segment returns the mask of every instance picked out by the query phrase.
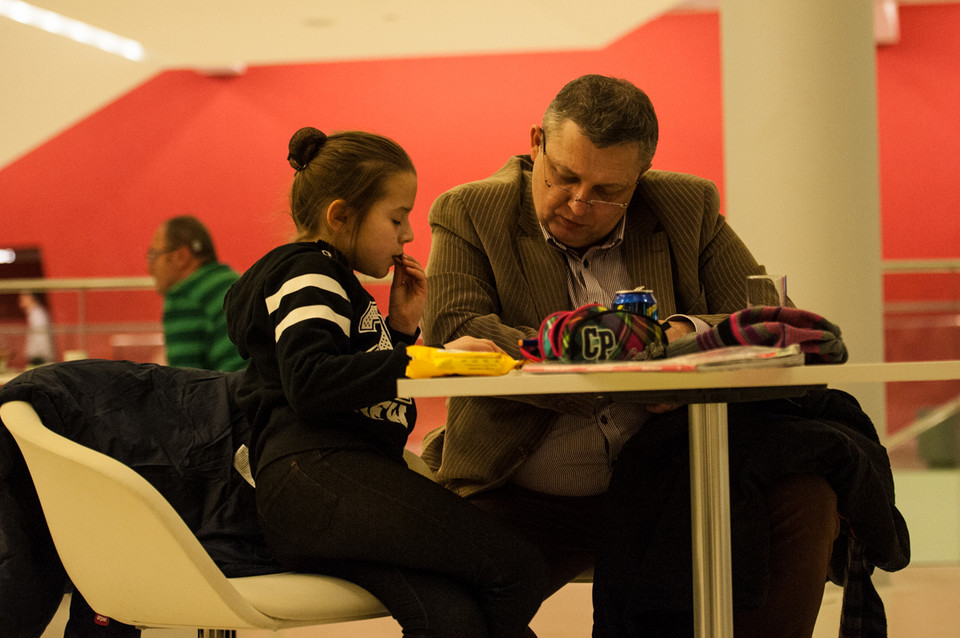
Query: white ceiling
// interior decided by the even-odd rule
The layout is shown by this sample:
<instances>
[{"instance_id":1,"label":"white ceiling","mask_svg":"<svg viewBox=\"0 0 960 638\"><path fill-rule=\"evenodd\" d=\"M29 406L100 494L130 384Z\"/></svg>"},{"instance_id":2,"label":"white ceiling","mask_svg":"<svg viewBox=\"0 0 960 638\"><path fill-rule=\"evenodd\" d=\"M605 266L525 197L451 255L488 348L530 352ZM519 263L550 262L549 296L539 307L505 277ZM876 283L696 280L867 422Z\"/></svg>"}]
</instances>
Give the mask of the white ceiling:
<instances>
[{"instance_id":1,"label":"white ceiling","mask_svg":"<svg viewBox=\"0 0 960 638\"><path fill-rule=\"evenodd\" d=\"M0 102L0 168L163 69L188 68L217 73L254 65L353 59L588 49L600 48L669 10L716 9L719 0L602 0L602 8L576 0L408 0L356 0L333 2L316 0L35 0L31 3L143 43L148 58L141 62L132 62L0 17L0 83L5 97Z\"/></svg>"},{"instance_id":2,"label":"white ceiling","mask_svg":"<svg viewBox=\"0 0 960 638\"><path fill-rule=\"evenodd\" d=\"M680 0L604 0L604 11L575 0L404 0L351 0L334 2L311 0L29 0L33 4L143 43L147 57L143 62L130 61L0 17L0 83L5 97L0 102L0 168L164 69L188 68L217 73L244 66L355 59L600 48L676 5Z\"/></svg>"},{"instance_id":3,"label":"white ceiling","mask_svg":"<svg viewBox=\"0 0 960 638\"><path fill-rule=\"evenodd\" d=\"M604 11L586 10L584 3L571 0L405 0L357 0L336 2L307 0L35 0L38 5L142 42L153 62L165 67L228 67L236 63L263 64L326 60L591 47L600 46L674 5L681 0L604 0Z\"/></svg>"}]
</instances>

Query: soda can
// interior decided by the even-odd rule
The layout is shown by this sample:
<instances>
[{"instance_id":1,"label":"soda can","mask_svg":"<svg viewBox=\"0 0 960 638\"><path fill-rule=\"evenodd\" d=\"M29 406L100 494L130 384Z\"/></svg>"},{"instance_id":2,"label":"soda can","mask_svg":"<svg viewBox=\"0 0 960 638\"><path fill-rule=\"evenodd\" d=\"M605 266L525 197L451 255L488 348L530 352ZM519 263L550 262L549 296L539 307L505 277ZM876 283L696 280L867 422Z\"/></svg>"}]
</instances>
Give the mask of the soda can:
<instances>
[{"instance_id":1,"label":"soda can","mask_svg":"<svg viewBox=\"0 0 960 638\"><path fill-rule=\"evenodd\" d=\"M616 291L613 300L613 307L617 310L625 310L637 314L642 315L654 320L658 320L658 312L657 301L652 291L641 286L631 290Z\"/></svg>"}]
</instances>

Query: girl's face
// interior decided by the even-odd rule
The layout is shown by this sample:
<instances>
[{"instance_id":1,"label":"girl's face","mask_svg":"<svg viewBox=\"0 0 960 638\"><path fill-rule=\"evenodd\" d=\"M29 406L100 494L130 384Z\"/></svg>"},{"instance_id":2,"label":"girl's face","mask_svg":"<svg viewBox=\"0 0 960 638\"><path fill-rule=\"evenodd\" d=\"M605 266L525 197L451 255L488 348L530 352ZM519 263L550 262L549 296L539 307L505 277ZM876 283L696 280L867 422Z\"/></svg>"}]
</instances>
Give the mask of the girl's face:
<instances>
[{"instance_id":1,"label":"girl's face","mask_svg":"<svg viewBox=\"0 0 960 638\"><path fill-rule=\"evenodd\" d=\"M409 220L409 216L414 204L417 190L417 179L415 173L405 172L395 174L387 179L385 196L376 202L360 223L355 236L355 240L348 251L344 251L352 267L360 273L377 278L385 277L394 263L394 257L402 255L404 245L412 241L414 236ZM352 225L347 229L347 236L353 235Z\"/></svg>"}]
</instances>

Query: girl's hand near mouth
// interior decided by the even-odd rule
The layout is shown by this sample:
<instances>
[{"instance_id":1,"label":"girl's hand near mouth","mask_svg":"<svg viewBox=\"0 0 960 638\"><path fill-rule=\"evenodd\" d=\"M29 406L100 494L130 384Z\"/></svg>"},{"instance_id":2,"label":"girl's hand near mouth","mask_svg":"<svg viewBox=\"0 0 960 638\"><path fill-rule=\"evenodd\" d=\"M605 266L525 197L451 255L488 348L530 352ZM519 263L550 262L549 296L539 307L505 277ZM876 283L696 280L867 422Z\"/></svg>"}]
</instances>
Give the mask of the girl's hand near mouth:
<instances>
[{"instance_id":1,"label":"girl's hand near mouth","mask_svg":"<svg viewBox=\"0 0 960 638\"><path fill-rule=\"evenodd\" d=\"M412 335L416 333L425 306L427 289L427 278L423 267L416 258L406 254L394 255L395 265L390 295L388 322L391 328L405 334Z\"/></svg>"}]
</instances>

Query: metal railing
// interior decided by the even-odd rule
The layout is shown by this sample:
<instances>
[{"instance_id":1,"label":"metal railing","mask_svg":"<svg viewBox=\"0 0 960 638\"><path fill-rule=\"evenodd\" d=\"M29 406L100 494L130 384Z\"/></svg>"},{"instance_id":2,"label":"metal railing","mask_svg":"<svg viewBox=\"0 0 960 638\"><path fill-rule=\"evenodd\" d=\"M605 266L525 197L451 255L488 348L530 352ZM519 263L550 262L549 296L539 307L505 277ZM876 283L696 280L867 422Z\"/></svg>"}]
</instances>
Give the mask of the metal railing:
<instances>
[{"instance_id":1,"label":"metal railing","mask_svg":"<svg viewBox=\"0 0 960 638\"><path fill-rule=\"evenodd\" d=\"M78 350L86 350L88 329L86 317L86 296L89 291L122 290L150 290L154 288L152 277L103 277L99 278L33 278L0 280L0 293L41 292L66 291L77 293L78 318L76 328L78 343Z\"/></svg>"},{"instance_id":2,"label":"metal railing","mask_svg":"<svg viewBox=\"0 0 960 638\"><path fill-rule=\"evenodd\" d=\"M87 332L120 331L136 331L138 327L130 324L102 325L91 329L86 320L86 294L90 291L121 290L149 290L155 288L151 277L103 277L97 278L18 279L0 280L0 293L70 291L78 293L78 322L76 328L80 350L85 349ZM900 429L886 440L890 449L918 437L925 432L960 414L960 394L953 399L932 408L924 414ZM882 264L883 274L960 274L960 260L948 259L928 260L885 260ZM940 312L960 311L960 299L938 302L909 302L889 303L885 305L885 313ZM361 277L361 282L373 284L390 284L391 277L380 279ZM159 322L148 322L138 328L145 330L157 330Z\"/></svg>"},{"instance_id":3,"label":"metal railing","mask_svg":"<svg viewBox=\"0 0 960 638\"><path fill-rule=\"evenodd\" d=\"M953 420L960 412L960 394L942 404L932 407L914 420L887 438L885 444L890 450L918 438L926 432L940 425ZM952 259L925 259L921 260L884 260L882 264L882 273L892 275L941 274L956 275L960 274L960 260ZM885 314L900 313L929 313L960 312L960 297L948 300L937 301L885 303ZM956 320L952 318L944 319L944 325L957 326Z\"/></svg>"},{"instance_id":4,"label":"metal railing","mask_svg":"<svg viewBox=\"0 0 960 638\"><path fill-rule=\"evenodd\" d=\"M72 292L77 294L77 323L72 326L56 326L53 331L58 334L75 334L77 338L77 349L82 352L87 350L87 337L93 333L130 332L153 332L162 329L158 321L138 323L97 323L92 327L87 318L87 293L92 292L115 291L121 290L134 291L154 290L155 286L152 278L148 276L135 277L52 278L29 278L0 280L0 293L41 292ZM365 284L376 285L391 284L392 275L379 279L357 274L359 278ZM9 329L0 325L0 334L18 334L24 331L19 328Z\"/></svg>"}]
</instances>

